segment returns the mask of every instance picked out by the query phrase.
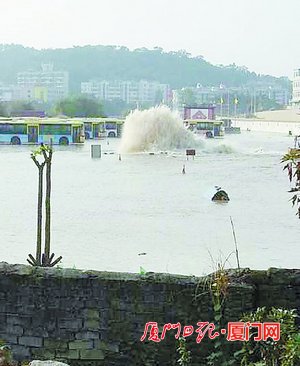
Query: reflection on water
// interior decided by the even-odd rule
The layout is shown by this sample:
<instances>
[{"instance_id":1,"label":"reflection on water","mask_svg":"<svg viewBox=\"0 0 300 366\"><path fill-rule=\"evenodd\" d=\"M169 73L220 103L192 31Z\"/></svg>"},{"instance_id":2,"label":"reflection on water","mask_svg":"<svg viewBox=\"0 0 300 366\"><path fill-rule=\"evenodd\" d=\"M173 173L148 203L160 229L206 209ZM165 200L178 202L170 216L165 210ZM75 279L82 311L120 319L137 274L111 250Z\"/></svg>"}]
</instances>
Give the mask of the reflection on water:
<instances>
[{"instance_id":1,"label":"reflection on water","mask_svg":"<svg viewBox=\"0 0 300 366\"><path fill-rule=\"evenodd\" d=\"M83 146L56 147L53 159L52 248L56 255L63 255L63 266L91 269L136 272L142 267L149 271L200 275L212 271L212 266L209 251L214 258L225 257L235 249L229 217L233 217L239 247L240 261L243 267L262 268L275 267L299 267L299 244L300 224L288 199L288 181L280 163L280 157L292 143L292 138L278 134L250 132L239 135L226 136L223 140L207 140L202 151L198 151L195 159L186 161L183 151L176 151L165 154L140 154L122 155L121 162L116 154L103 154L101 159L90 159L90 143ZM30 147L18 146L0 146L0 165L1 169L0 192L0 228L1 260L25 264L28 253L35 252L37 184L37 170L30 158ZM216 204L210 201L216 184L227 190L231 200L228 204ZM101 141L103 152L117 152L120 140L112 139L108 145L106 141ZM234 256L230 256L229 265L235 266ZM186 167L186 175L181 174L183 163Z\"/></svg>"}]
</instances>

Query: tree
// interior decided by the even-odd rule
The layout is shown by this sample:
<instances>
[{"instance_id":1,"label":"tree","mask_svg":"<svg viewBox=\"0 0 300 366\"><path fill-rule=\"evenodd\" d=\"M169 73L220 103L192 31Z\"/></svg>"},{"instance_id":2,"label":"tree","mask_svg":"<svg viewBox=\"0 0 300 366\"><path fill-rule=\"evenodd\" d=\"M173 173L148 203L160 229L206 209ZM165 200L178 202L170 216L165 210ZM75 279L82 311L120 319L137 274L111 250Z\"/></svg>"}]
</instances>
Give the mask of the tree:
<instances>
[{"instance_id":1,"label":"tree","mask_svg":"<svg viewBox=\"0 0 300 366\"><path fill-rule=\"evenodd\" d=\"M57 103L55 107L55 111L57 114L61 114L65 115L69 117L101 117L104 115L103 111L103 107L101 103L94 99L88 98L84 96L80 96L74 97L67 98Z\"/></svg>"},{"instance_id":2,"label":"tree","mask_svg":"<svg viewBox=\"0 0 300 366\"><path fill-rule=\"evenodd\" d=\"M127 103L123 100L119 99L115 99L113 100L102 100L101 102L103 106L104 114L110 116L121 116L129 109L134 109L136 105Z\"/></svg>"},{"instance_id":3,"label":"tree","mask_svg":"<svg viewBox=\"0 0 300 366\"><path fill-rule=\"evenodd\" d=\"M294 194L290 200L292 201L292 205L297 207L297 215L300 220L300 149L296 148L292 149L288 152L288 153L283 156L281 162L284 163L288 163L284 166L283 170L287 170L290 183L291 183L291 188L289 192ZM295 139L295 144L297 141L297 136Z\"/></svg>"},{"instance_id":4,"label":"tree","mask_svg":"<svg viewBox=\"0 0 300 366\"><path fill-rule=\"evenodd\" d=\"M179 91L178 100L179 98L179 104L183 105L187 105L191 106L196 104L196 97L194 91L190 88L184 88Z\"/></svg>"},{"instance_id":5,"label":"tree","mask_svg":"<svg viewBox=\"0 0 300 366\"><path fill-rule=\"evenodd\" d=\"M7 109L10 116L17 116L24 111L31 111L35 110L35 109L32 103L25 100L17 100L8 104Z\"/></svg>"},{"instance_id":6,"label":"tree","mask_svg":"<svg viewBox=\"0 0 300 366\"><path fill-rule=\"evenodd\" d=\"M51 213L51 170L52 158L53 152L52 145L49 146L42 144L39 148L31 154L31 158L37 167L39 172L38 187L38 197L37 220L37 234L36 255L35 259L30 253L27 262L34 266L52 267L58 263L59 263L62 258L60 255L56 260L53 261L54 257L54 252L50 256ZM45 241L44 254L41 253L42 239L42 219L43 197L43 172L46 165L46 187L45 210ZM39 156L42 156L44 160L41 163L38 159Z\"/></svg>"},{"instance_id":7,"label":"tree","mask_svg":"<svg viewBox=\"0 0 300 366\"><path fill-rule=\"evenodd\" d=\"M0 116L3 117L7 117L8 115L6 106L2 101L0 104Z\"/></svg>"},{"instance_id":8,"label":"tree","mask_svg":"<svg viewBox=\"0 0 300 366\"><path fill-rule=\"evenodd\" d=\"M36 257L34 262L32 258L32 262L39 266L41 265L41 256L42 234L42 210L43 188L43 172L46 161L40 163L37 158L37 154L41 154L39 150L38 150L31 154L31 157L37 167L39 172L38 185L38 198L37 219L37 236Z\"/></svg>"}]
</instances>

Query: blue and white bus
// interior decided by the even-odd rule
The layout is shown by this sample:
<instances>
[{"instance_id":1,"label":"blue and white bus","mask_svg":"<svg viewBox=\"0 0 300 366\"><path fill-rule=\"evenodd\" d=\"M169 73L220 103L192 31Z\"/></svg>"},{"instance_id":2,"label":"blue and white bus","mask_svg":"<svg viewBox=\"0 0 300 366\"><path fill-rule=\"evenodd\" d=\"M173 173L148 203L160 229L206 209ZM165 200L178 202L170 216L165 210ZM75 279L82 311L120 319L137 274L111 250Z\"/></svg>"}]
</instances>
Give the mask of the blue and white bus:
<instances>
[{"instance_id":1,"label":"blue and white bus","mask_svg":"<svg viewBox=\"0 0 300 366\"><path fill-rule=\"evenodd\" d=\"M84 135L83 124L81 121L69 119L63 120L56 119L32 118L21 119L13 118L2 118L0 121L0 143L5 144L19 145L24 144L31 144L50 143L51 139L53 144L66 145L84 142Z\"/></svg>"},{"instance_id":2,"label":"blue and white bus","mask_svg":"<svg viewBox=\"0 0 300 366\"><path fill-rule=\"evenodd\" d=\"M105 125L103 121L98 121L100 120L95 118L93 119L85 119L83 120L84 126L84 132L85 138L86 140L91 139L102 138L106 137L106 134Z\"/></svg>"},{"instance_id":3,"label":"blue and white bus","mask_svg":"<svg viewBox=\"0 0 300 366\"><path fill-rule=\"evenodd\" d=\"M114 118L89 118L83 120L84 126L84 130L85 138L88 139L102 138L111 137L120 137L121 135L122 126L124 122L123 120Z\"/></svg>"},{"instance_id":4,"label":"blue and white bus","mask_svg":"<svg viewBox=\"0 0 300 366\"><path fill-rule=\"evenodd\" d=\"M224 130L223 121L213 120L204 120L196 119L192 120L187 118L184 122L185 127L193 132L193 133L203 135L207 137L208 138L219 137L223 137L224 135Z\"/></svg>"}]
</instances>

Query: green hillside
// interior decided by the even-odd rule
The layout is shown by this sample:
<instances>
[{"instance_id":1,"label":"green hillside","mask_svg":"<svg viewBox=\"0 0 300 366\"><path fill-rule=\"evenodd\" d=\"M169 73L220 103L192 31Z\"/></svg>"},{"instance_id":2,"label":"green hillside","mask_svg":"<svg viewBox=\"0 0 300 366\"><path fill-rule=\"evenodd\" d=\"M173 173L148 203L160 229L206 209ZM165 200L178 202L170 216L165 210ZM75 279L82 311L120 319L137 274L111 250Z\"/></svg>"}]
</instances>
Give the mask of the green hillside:
<instances>
[{"instance_id":1,"label":"green hillside","mask_svg":"<svg viewBox=\"0 0 300 366\"><path fill-rule=\"evenodd\" d=\"M150 50L143 48L131 51L125 47L109 46L92 46L76 47L65 49L48 49L38 50L18 45L0 45L0 81L15 83L17 72L40 69L41 63L53 63L55 69L69 71L70 77L70 90L75 93L80 90L80 82L91 79L120 80L137 80L144 79L170 84L171 88L180 88L186 86L195 86L198 82L205 86L219 85L221 82L227 86L238 86L256 83L286 85L286 78L276 78L271 76L261 75L249 71L245 68L234 65L224 66L214 66L200 56L192 57L184 51L174 52L165 52L160 48Z\"/></svg>"}]
</instances>

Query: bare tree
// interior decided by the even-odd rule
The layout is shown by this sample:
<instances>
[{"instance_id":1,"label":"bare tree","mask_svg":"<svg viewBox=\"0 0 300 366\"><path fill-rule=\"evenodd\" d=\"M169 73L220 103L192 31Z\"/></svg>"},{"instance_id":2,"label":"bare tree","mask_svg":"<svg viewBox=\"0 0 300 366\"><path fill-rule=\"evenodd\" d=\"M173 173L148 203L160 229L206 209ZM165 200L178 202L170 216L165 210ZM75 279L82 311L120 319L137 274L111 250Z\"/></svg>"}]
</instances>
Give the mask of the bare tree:
<instances>
[{"instance_id":1,"label":"bare tree","mask_svg":"<svg viewBox=\"0 0 300 366\"><path fill-rule=\"evenodd\" d=\"M41 163L38 161L37 156L39 153L40 148L39 150L37 150L31 154L31 158L34 162L37 167L39 172L38 175L39 175L38 182L38 197L37 220L37 238L36 253L36 257L34 258L30 253L29 256L30 259L26 259L31 265L40 266L41 264L41 257L42 235L42 211L43 189L43 173L44 167L46 163L45 161Z\"/></svg>"},{"instance_id":2,"label":"bare tree","mask_svg":"<svg viewBox=\"0 0 300 366\"><path fill-rule=\"evenodd\" d=\"M51 267L59 263L62 258L60 255L56 260L53 261L54 257L54 253L50 254L51 228L51 168L53 151L52 144L48 145L41 144L41 145L36 151L31 154L31 159L33 160L39 171L38 194L37 223L37 239L36 256L34 259L33 255L29 254L29 259L26 260L33 266L38 266ZM42 220L43 198L43 170L46 165L46 186L45 209L45 241L44 254L41 253L42 233ZM44 160L40 163L37 156L42 156Z\"/></svg>"}]
</instances>

